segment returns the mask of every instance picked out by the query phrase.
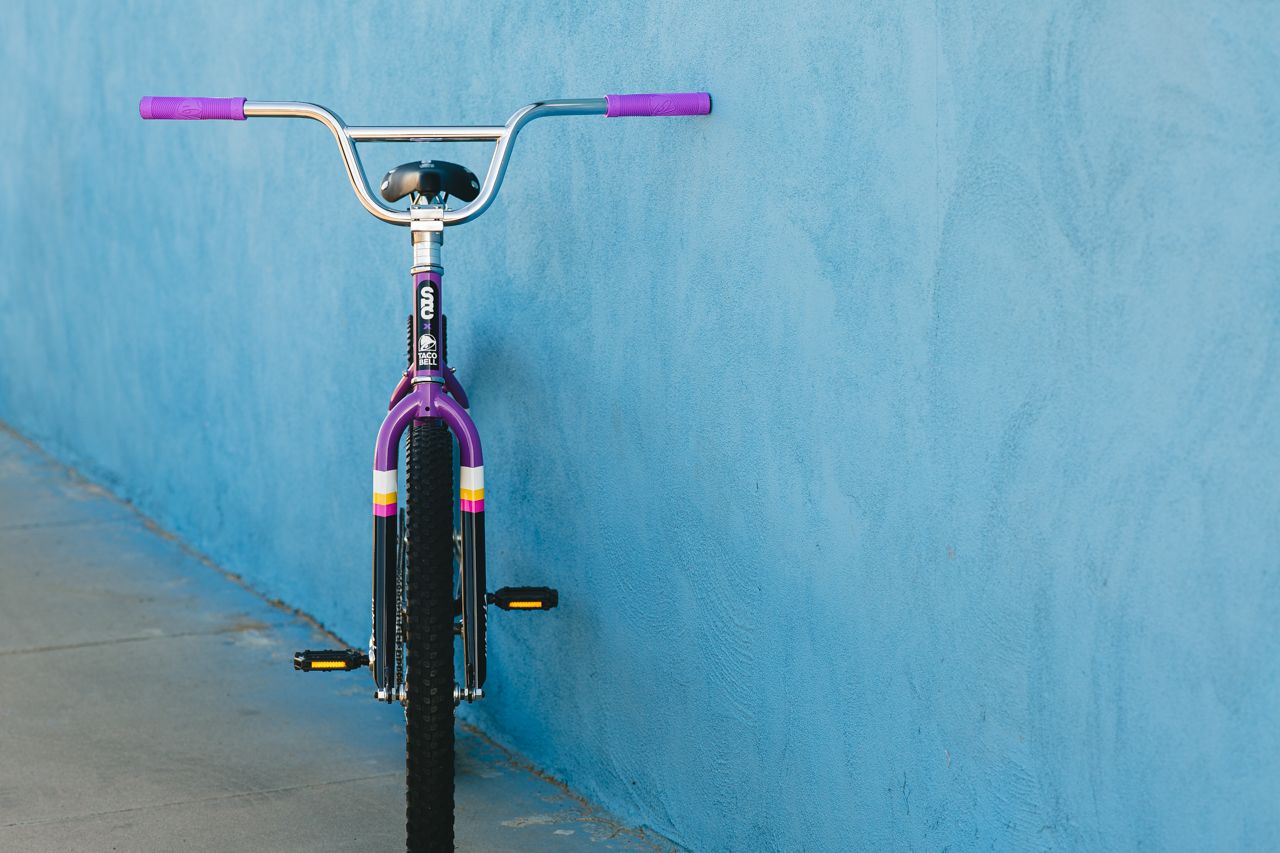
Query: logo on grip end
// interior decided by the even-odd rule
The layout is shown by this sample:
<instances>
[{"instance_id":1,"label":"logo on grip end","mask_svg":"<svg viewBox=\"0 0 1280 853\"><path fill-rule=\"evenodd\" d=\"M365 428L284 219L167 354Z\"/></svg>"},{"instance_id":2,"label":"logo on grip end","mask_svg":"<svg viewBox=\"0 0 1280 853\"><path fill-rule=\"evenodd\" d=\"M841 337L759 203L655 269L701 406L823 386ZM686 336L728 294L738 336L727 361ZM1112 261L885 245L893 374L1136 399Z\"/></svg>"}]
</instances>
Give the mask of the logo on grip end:
<instances>
[{"instance_id":1,"label":"logo on grip end","mask_svg":"<svg viewBox=\"0 0 1280 853\"><path fill-rule=\"evenodd\" d=\"M659 96L651 98L649 104L650 114L654 116L671 116L676 114L676 108L672 99L664 96Z\"/></svg>"}]
</instances>

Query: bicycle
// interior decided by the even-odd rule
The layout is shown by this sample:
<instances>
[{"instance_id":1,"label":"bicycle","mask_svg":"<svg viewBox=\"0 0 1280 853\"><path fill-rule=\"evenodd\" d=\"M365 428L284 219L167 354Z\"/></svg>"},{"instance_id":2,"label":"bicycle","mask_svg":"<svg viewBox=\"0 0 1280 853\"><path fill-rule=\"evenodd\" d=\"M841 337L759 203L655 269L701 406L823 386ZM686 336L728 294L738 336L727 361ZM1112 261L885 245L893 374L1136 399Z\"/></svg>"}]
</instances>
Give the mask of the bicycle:
<instances>
[{"instance_id":1,"label":"bicycle","mask_svg":"<svg viewBox=\"0 0 1280 853\"><path fill-rule=\"evenodd\" d=\"M225 120L270 117L314 119L327 127L338 144L352 188L363 207L381 221L411 229L413 309L408 322L408 365L394 390L376 439L373 475L373 570L372 629L368 650L307 650L294 654L294 668L303 671L348 671L369 667L378 701L403 705L406 722L406 832L409 852L453 849L454 711L458 704L483 699L486 676L486 607L491 604L505 611L546 611L559 605L558 591L548 587L508 587L486 593L483 453L466 393L446 358L447 322L443 312L441 252L444 228L472 221L487 210L499 191L517 134L528 122L545 117L599 115L610 117L708 115L712 109L708 93L610 95L603 98L537 101L519 109L501 126L348 126L330 110L314 104L223 98L144 97L138 106L142 119ZM373 196L356 150L358 142L492 141L495 145L483 181L459 164L430 160L405 163L387 172L379 188L386 205ZM454 531L453 440L459 451L458 530ZM404 506L400 507L399 445L405 443ZM456 682L454 638L462 645L462 680ZM408 209L390 207L408 197ZM464 204L450 209L451 196Z\"/></svg>"}]
</instances>

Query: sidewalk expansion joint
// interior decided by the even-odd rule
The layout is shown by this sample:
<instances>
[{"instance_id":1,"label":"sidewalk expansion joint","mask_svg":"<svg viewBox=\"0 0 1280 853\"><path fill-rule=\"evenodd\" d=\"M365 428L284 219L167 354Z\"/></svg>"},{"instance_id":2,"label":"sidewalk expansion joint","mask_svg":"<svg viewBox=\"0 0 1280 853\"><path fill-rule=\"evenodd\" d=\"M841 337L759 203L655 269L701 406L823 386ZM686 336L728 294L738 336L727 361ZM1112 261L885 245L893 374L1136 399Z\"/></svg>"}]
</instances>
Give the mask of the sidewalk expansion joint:
<instances>
[{"instance_id":1,"label":"sidewalk expansion joint","mask_svg":"<svg viewBox=\"0 0 1280 853\"><path fill-rule=\"evenodd\" d=\"M118 518L102 519L88 519L69 521L30 522L12 525L0 525L0 534L12 532L17 532L36 529L59 528L68 528L107 525L126 523L136 521L126 515Z\"/></svg>"},{"instance_id":2,"label":"sidewalk expansion joint","mask_svg":"<svg viewBox=\"0 0 1280 853\"><path fill-rule=\"evenodd\" d=\"M266 789L258 789L234 793L163 802L75 815L36 819L9 823L0 825L0 830L4 829L43 825L57 824L122 814L174 807L271 795L403 776L402 772L392 772Z\"/></svg>"},{"instance_id":3,"label":"sidewalk expansion joint","mask_svg":"<svg viewBox=\"0 0 1280 853\"><path fill-rule=\"evenodd\" d=\"M285 623L247 622L212 630L184 632L150 634L90 641L68 644L40 646L12 649L0 649L0 657L57 652L104 646L151 641L197 637L209 637L240 633L275 630L284 627Z\"/></svg>"}]
</instances>

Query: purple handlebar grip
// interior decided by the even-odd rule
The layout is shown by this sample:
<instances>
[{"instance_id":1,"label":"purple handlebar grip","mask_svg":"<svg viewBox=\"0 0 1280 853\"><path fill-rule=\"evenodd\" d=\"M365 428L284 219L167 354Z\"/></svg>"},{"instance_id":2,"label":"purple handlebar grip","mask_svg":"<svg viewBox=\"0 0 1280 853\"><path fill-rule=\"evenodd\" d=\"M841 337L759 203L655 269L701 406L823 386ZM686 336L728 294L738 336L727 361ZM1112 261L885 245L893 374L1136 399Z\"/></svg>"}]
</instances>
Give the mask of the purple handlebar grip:
<instances>
[{"instance_id":1,"label":"purple handlebar grip","mask_svg":"<svg viewBox=\"0 0 1280 853\"><path fill-rule=\"evenodd\" d=\"M607 95L607 117L664 116L705 115L711 113L711 101L709 93L703 92L694 93L667 93Z\"/></svg>"},{"instance_id":2,"label":"purple handlebar grip","mask_svg":"<svg viewBox=\"0 0 1280 853\"><path fill-rule=\"evenodd\" d=\"M146 96L141 99L139 106L139 113L143 119L192 120L245 120L244 110L245 98L167 97Z\"/></svg>"}]
</instances>

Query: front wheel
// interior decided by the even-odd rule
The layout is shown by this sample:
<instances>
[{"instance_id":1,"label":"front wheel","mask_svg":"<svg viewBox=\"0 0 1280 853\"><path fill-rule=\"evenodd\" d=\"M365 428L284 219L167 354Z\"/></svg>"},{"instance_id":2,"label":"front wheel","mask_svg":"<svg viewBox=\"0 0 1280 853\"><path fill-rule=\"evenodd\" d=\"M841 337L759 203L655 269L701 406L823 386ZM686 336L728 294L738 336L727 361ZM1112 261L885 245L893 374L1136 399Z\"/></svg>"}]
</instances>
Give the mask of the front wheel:
<instances>
[{"instance_id":1,"label":"front wheel","mask_svg":"<svg viewBox=\"0 0 1280 853\"><path fill-rule=\"evenodd\" d=\"M400 543L407 609L405 616L406 718L407 846L409 853L453 851L454 739L454 710L453 475L451 434L441 420L428 419L415 422L407 432L405 459L406 522Z\"/></svg>"}]
</instances>

